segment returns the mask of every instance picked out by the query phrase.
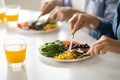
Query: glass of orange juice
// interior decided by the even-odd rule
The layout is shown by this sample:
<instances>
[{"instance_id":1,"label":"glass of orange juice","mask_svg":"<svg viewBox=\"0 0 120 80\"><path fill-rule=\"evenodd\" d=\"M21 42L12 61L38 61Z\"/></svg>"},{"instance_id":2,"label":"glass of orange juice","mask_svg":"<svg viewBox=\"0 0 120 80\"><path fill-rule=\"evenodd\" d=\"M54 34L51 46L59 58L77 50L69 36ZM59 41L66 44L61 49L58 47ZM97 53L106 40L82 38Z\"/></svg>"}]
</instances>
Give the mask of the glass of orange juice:
<instances>
[{"instance_id":1,"label":"glass of orange juice","mask_svg":"<svg viewBox=\"0 0 120 80\"><path fill-rule=\"evenodd\" d=\"M4 23L5 13L5 9L1 8L0 9L0 23Z\"/></svg>"},{"instance_id":2,"label":"glass of orange juice","mask_svg":"<svg viewBox=\"0 0 120 80\"><path fill-rule=\"evenodd\" d=\"M0 0L0 23L4 23L5 13L5 4L4 0Z\"/></svg>"},{"instance_id":3,"label":"glass of orange juice","mask_svg":"<svg viewBox=\"0 0 120 80\"><path fill-rule=\"evenodd\" d=\"M20 5L8 5L7 7L6 5L5 17L6 17L6 21L8 24L8 25L15 24L16 25L18 21L19 15L19 14L21 7ZM14 25L12 25L12 26L13 26Z\"/></svg>"},{"instance_id":4,"label":"glass of orange juice","mask_svg":"<svg viewBox=\"0 0 120 80\"><path fill-rule=\"evenodd\" d=\"M5 40L4 45L4 49L6 57L8 64L9 65L13 67L20 67L24 65L24 63L26 56L26 51L27 45L25 41L23 39L19 38L7 38L9 39Z\"/></svg>"}]
</instances>

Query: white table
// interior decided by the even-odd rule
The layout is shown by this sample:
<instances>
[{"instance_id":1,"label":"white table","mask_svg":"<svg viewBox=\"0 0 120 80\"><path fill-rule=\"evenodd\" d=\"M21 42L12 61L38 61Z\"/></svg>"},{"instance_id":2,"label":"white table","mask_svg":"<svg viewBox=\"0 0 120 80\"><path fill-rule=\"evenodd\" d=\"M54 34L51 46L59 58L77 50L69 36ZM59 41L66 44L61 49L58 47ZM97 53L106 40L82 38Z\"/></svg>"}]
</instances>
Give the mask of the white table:
<instances>
[{"instance_id":1,"label":"white table","mask_svg":"<svg viewBox=\"0 0 120 80\"><path fill-rule=\"evenodd\" d=\"M120 55L111 53L109 53L105 55L96 56L91 58L84 61L72 63L59 63L54 61L50 61L39 57L38 46L43 43L45 42L52 41L60 39L60 40L69 39L70 39L70 33L68 27L68 25L64 22L61 29L54 32L42 34L22 34L18 32L15 30L8 29L6 26L0 26L0 80L120 80ZM25 62L26 64L24 69L19 71L14 71L9 67L7 65L6 59L4 53L3 46L2 44L5 38L11 36L18 36L22 38L26 39L26 40L28 44L26 61ZM93 38L86 34L81 31L79 31L75 36L75 40L87 43L91 45L91 44L95 42L95 41ZM20 19L23 20L31 18L30 16L33 15L38 15L38 12L25 10L22 10L20 15Z\"/></svg>"}]
</instances>

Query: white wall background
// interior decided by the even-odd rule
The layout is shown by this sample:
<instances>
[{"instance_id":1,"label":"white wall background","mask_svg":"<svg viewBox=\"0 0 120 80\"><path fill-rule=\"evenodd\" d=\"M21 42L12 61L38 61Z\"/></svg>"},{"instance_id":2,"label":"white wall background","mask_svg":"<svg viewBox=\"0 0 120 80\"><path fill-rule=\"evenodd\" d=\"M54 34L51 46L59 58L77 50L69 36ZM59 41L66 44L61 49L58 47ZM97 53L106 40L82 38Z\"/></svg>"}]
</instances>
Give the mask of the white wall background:
<instances>
[{"instance_id":1,"label":"white wall background","mask_svg":"<svg viewBox=\"0 0 120 80\"><path fill-rule=\"evenodd\" d=\"M35 10L39 10L40 4L40 0L5 0L6 5L13 4L18 4L22 6L22 9L28 9Z\"/></svg>"}]
</instances>

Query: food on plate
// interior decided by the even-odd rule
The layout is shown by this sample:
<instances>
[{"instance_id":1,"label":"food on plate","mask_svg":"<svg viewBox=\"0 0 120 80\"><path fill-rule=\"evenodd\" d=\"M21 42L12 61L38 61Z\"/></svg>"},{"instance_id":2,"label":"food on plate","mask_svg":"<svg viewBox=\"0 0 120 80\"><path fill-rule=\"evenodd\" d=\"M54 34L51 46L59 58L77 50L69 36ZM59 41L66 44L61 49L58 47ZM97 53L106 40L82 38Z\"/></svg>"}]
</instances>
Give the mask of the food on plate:
<instances>
[{"instance_id":1,"label":"food on plate","mask_svg":"<svg viewBox=\"0 0 120 80\"><path fill-rule=\"evenodd\" d=\"M41 54L46 56L49 57L53 57L58 54L62 52L64 52L64 47L65 47L62 41L56 40L58 41L46 43L44 45L40 46L40 48L39 49Z\"/></svg>"},{"instance_id":2,"label":"food on plate","mask_svg":"<svg viewBox=\"0 0 120 80\"><path fill-rule=\"evenodd\" d=\"M41 21L37 21L37 23L33 25L32 26L33 21L30 22L18 23L18 28L19 28L27 30L33 30L40 31L38 30L42 31L46 31L54 29L58 27L57 24L57 22L52 20L47 21L47 22L43 20L39 20Z\"/></svg>"},{"instance_id":3,"label":"food on plate","mask_svg":"<svg viewBox=\"0 0 120 80\"><path fill-rule=\"evenodd\" d=\"M89 49L90 48L88 44L85 44L74 41L72 43L72 51L68 51L69 45L70 45L70 41L65 41L55 40L57 41L45 43L44 45L40 46L39 51L41 52L39 53L45 56L50 57L56 60L71 60L78 59L90 56L91 55L84 55Z\"/></svg>"}]
</instances>

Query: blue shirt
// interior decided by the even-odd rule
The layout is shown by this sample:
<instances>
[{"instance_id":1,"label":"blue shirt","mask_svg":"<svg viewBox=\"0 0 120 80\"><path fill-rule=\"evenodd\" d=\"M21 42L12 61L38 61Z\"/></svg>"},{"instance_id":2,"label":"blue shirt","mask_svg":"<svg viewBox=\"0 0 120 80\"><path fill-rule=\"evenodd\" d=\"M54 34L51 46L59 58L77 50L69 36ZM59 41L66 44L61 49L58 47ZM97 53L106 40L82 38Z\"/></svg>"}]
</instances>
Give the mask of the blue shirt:
<instances>
[{"instance_id":1,"label":"blue shirt","mask_svg":"<svg viewBox=\"0 0 120 80\"><path fill-rule=\"evenodd\" d=\"M86 12L96 16L99 18L100 18L101 22L100 20L100 25L97 27L99 28L97 28L92 31L91 30L91 34L94 38L99 39L102 35L106 35L114 39L119 39L120 41L120 24L119 26L120 19L120 15L119 17L120 13L120 7L119 9L120 4L118 4L118 8L117 5L116 5L118 1L119 0L86 0L85 11ZM72 0L62 0L65 7L66 6L72 6ZM117 11L116 16L115 14L116 10L117 7ZM114 17L114 21L113 22L113 17ZM112 26L113 23L113 28ZM115 15L115 18L114 16Z\"/></svg>"},{"instance_id":2,"label":"blue shirt","mask_svg":"<svg viewBox=\"0 0 120 80\"><path fill-rule=\"evenodd\" d=\"M114 39L119 40L120 40L120 0L119 0L117 8L117 11L114 17L113 22L106 22L100 21L100 25L95 29L93 33L93 37L96 37L94 38L99 39L102 35L106 35Z\"/></svg>"},{"instance_id":3,"label":"blue shirt","mask_svg":"<svg viewBox=\"0 0 120 80\"><path fill-rule=\"evenodd\" d=\"M94 15L101 19L103 21L112 21L115 13L116 12L117 4L118 0L86 0L85 3L85 7L84 11L87 13ZM64 6L72 6L72 0L62 0Z\"/></svg>"}]
</instances>

